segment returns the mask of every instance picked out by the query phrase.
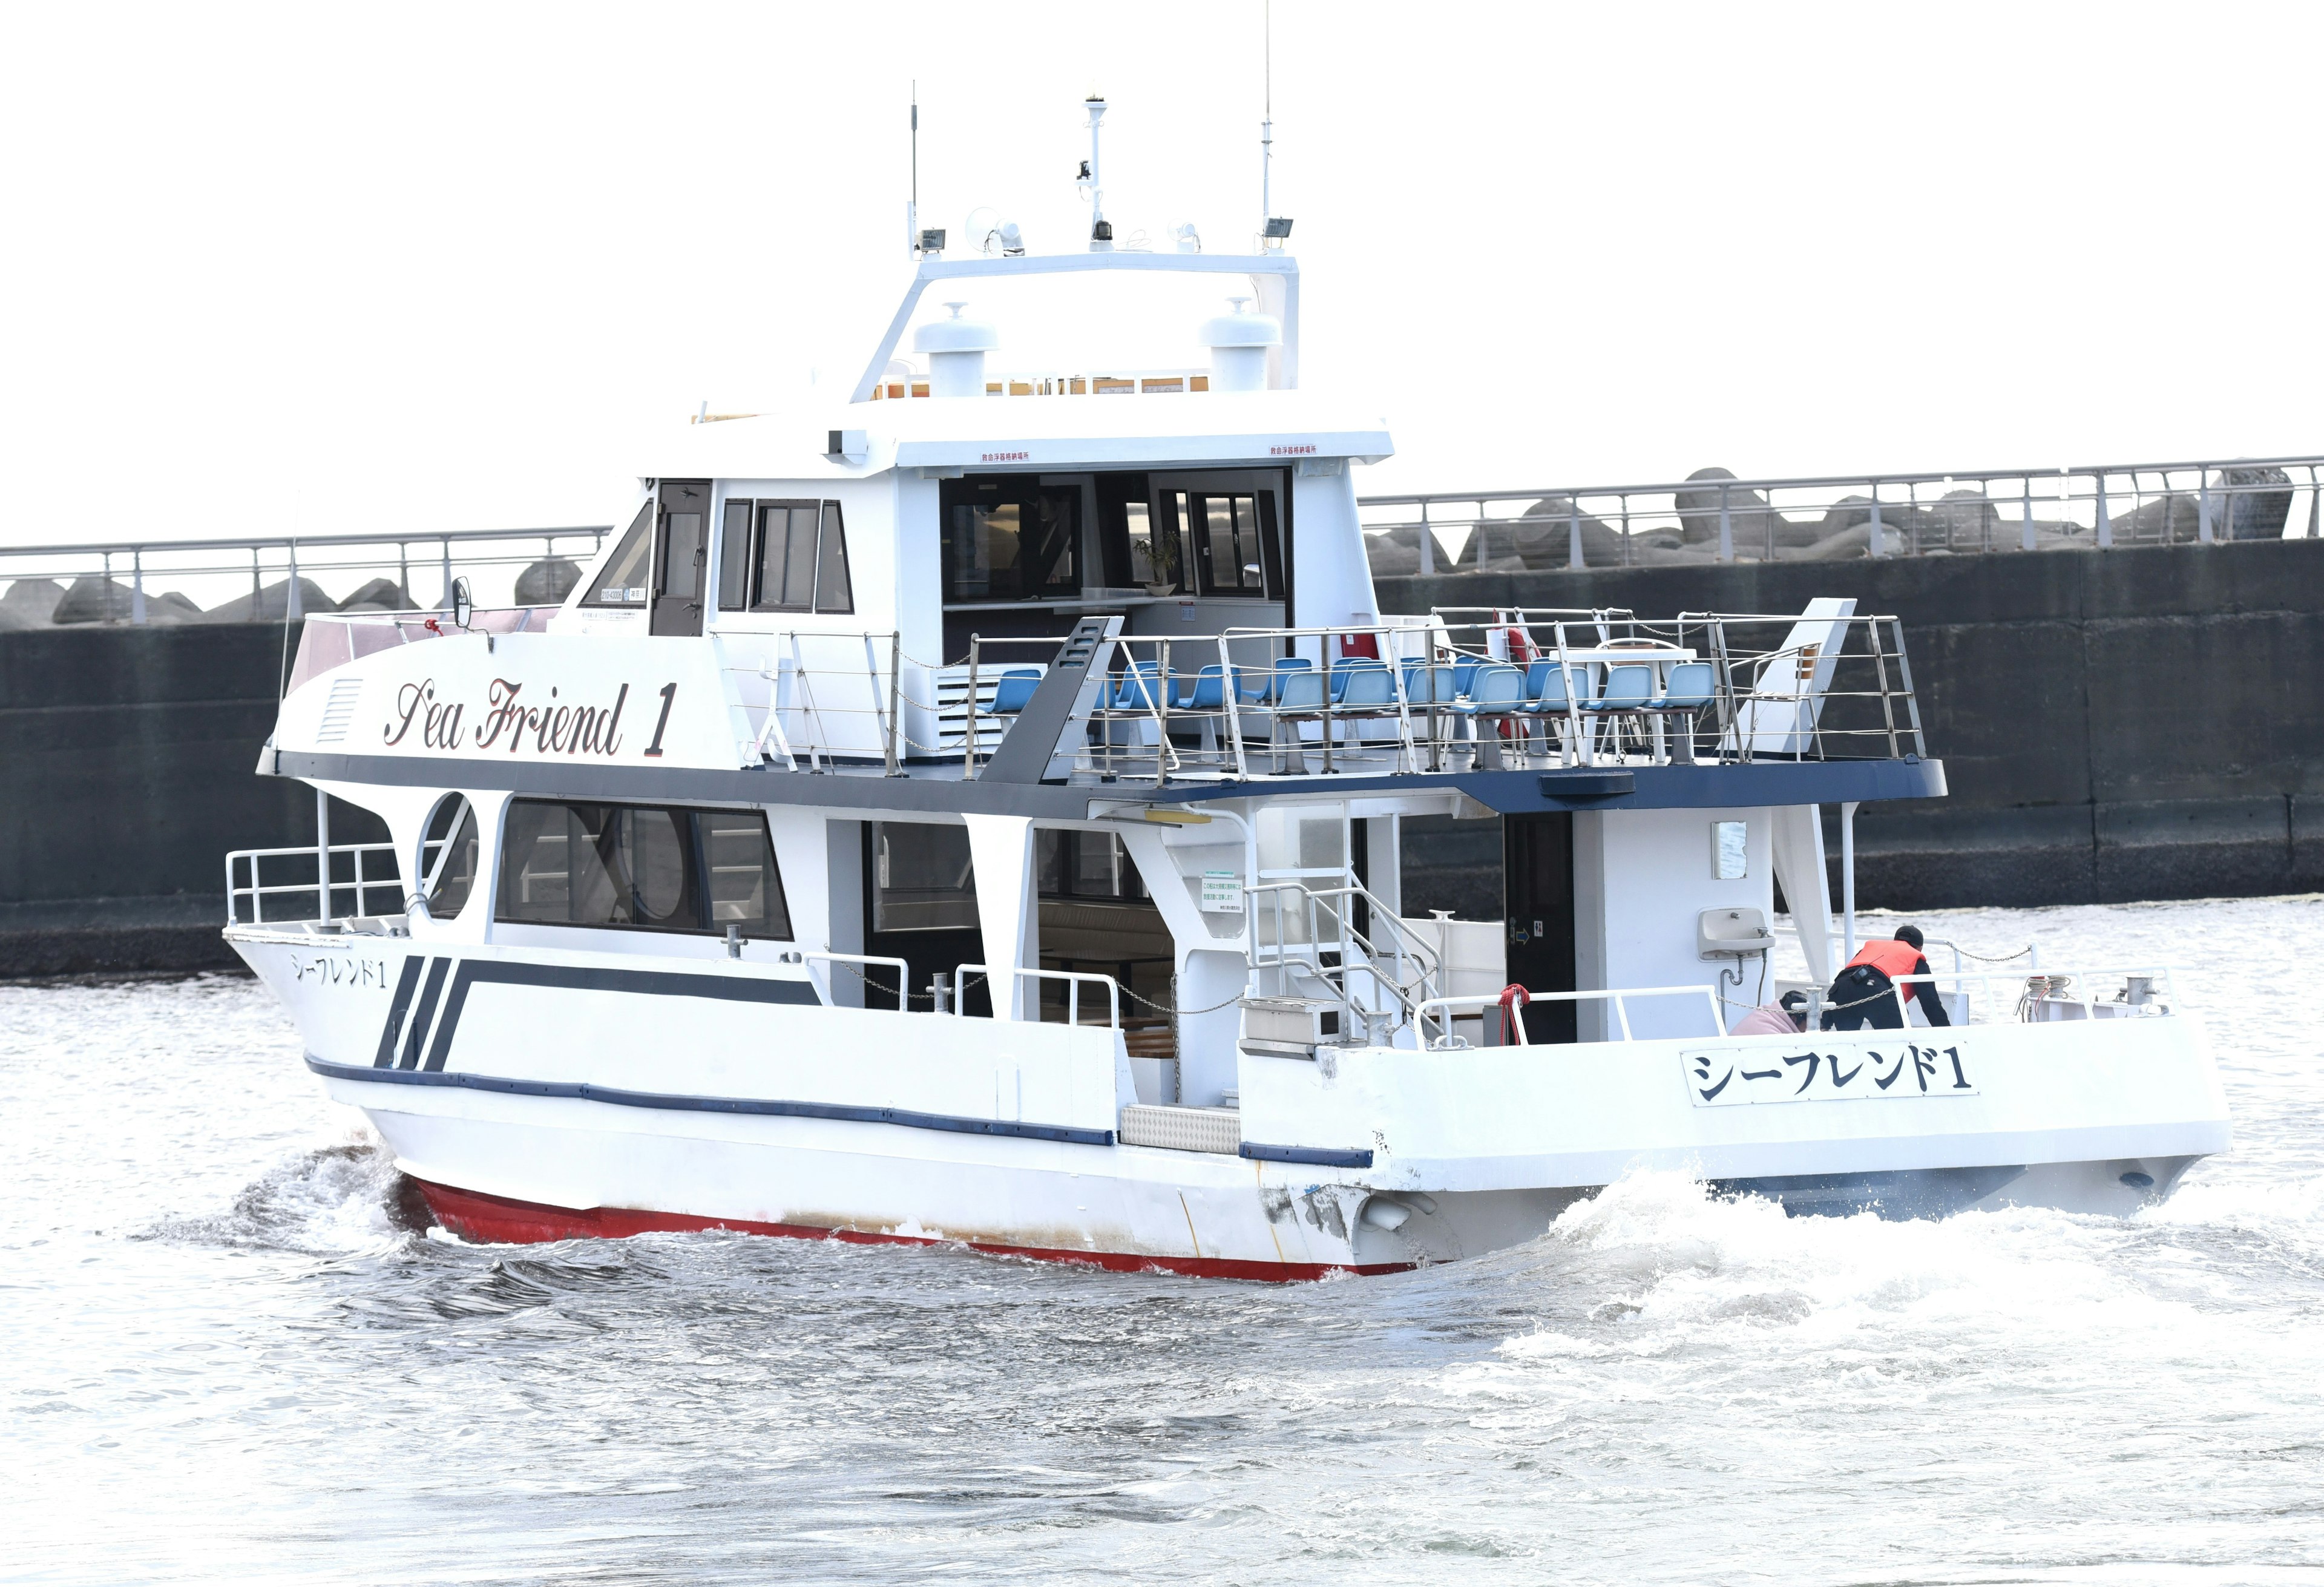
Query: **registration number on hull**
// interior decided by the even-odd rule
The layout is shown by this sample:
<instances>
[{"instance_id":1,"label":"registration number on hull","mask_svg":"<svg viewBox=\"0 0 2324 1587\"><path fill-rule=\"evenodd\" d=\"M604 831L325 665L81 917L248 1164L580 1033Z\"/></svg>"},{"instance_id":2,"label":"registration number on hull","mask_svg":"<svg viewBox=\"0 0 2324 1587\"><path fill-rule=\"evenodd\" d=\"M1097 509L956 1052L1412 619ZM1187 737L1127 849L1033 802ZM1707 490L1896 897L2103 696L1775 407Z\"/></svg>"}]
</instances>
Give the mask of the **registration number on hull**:
<instances>
[{"instance_id":1,"label":"registration number on hull","mask_svg":"<svg viewBox=\"0 0 2324 1587\"><path fill-rule=\"evenodd\" d=\"M1838 1045L1803 1040L1794 1047L1775 1045L1682 1049L1680 1059L1691 1104L1699 1106L1977 1095L1979 1091L1958 1041L1937 1045L1908 1039Z\"/></svg>"}]
</instances>

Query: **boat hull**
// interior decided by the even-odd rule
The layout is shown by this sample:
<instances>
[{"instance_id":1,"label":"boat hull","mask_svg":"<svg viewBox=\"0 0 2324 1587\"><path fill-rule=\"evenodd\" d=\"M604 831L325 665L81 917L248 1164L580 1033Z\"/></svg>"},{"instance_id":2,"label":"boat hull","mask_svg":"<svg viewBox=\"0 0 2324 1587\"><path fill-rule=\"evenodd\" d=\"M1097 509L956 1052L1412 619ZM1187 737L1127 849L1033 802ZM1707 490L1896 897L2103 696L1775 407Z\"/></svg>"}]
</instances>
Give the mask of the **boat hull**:
<instances>
[{"instance_id":1,"label":"boat hull","mask_svg":"<svg viewBox=\"0 0 2324 1587\"><path fill-rule=\"evenodd\" d=\"M1567 1206L1635 1167L1685 1170L1723 1193L1765 1195L1794 1212L1924 1216L2011 1204L2125 1214L2169 1191L2192 1161L2227 1143L2224 1105L2199 1022L2184 1018L2100 1021L2089 1028L1971 1027L1887 1076L1854 1057L1834 1101L1804 1086L1748 1106L1702 1077L1724 1062L1798 1075L1809 1040L1705 1038L1471 1050L1321 1049L1314 1059L1243 1054L1239 1147L1204 1151L1125 1143L1122 1110L1139 1100L1120 1038L1110 1029L831 1007L794 967L240 930L232 940L297 1018L312 1068L335 1099L362 1109L447 1227L470 1240L527 1241L701 1228L872 1242L954 1243L996 1254L1238 1278L1303 1279L1460 1259L1538 1237Z\"/></svg>"}]
</instances>

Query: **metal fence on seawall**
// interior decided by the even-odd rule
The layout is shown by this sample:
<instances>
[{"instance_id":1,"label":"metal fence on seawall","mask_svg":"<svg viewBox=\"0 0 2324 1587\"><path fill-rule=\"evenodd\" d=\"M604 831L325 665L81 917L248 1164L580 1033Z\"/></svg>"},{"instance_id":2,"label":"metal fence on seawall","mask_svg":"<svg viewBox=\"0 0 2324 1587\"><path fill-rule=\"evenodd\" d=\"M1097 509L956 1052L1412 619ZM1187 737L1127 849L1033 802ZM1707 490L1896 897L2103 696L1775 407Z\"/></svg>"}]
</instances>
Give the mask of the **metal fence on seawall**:
<instances>
[{"instance_id":1,"label":"metal fence on seawall","mask_svg":"<svg viewBox=\"0 0 2324 1587\"><path fill-rule=\"evenodd\" d=\"M337 612L450 611L454 579L467 578L479 605L549 605L562 601L602 544L607 525L392 534L336 534L0 547L0 630L85 623L281 623Z\"/></svg>"},{"instance_id":2,"label":"metal fence on seawall","mask_svg":"<svg viewBox=\"0 0 2324 1587\"><path fill-rule=\"evenodd\" d=\"M1370 496L1359 503L1375 577L1712 563L2007 553L2319 536L2319 455L2242 459L1872 475L1740 479L1720 468L1700 469L1685 482Z\"/></svg>"}]
</instances>

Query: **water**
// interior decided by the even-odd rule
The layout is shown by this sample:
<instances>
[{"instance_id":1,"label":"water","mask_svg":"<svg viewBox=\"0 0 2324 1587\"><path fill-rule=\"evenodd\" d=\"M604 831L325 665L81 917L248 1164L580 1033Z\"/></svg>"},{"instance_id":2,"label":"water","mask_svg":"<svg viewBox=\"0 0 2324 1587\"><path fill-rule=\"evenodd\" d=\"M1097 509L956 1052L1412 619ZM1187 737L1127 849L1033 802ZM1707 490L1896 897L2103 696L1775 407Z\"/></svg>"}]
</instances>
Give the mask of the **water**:
<instances>
[{"instance_id":1,"label":"water","mask_svg":"<svg viewBox=\"0 0 2324 1587\"><path fill-rule=\"evenodd\" d=\"M321 1101L285 1020L247 980L0 990L0 1103L6 1126L0 1580L38 1582L604 1582L963 1580L1444 1582L2277 1582L2324 1575L2324 1117L2309 966L2324 954L2324 902L2295 900L1923 916L1932 934L2004 950L2038 934L2048 963L2145 955L2209 967L2195 996L2214 1020L2238 1139L2166 1205L2122 1223L2024 1212L1920 1223L1787 1219L1764 1203L1715 1203L1675 1176L1626 1179L1526 1249L1414 1275L1283 1287L1097 1273L950 1252L693 1234L527 1248L471 1248L427 1232L356 1116Z\"/></svg>"}]
</instances>

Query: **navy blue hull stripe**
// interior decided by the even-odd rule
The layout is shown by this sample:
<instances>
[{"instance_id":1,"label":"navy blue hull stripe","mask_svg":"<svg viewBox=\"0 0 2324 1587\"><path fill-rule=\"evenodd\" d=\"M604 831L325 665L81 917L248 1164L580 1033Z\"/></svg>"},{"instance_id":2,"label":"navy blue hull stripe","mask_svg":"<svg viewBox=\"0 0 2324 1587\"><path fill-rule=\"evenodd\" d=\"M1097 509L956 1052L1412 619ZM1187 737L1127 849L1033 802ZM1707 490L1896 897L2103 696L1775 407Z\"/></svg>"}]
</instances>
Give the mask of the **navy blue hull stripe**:
<instances>
[{"instance_id":1,"label":"navy blue hull stripe","mask_svg":"<svg viewBox=\"0 0 2324 1587\"><path fill-rule=\"evenodd\" d=\"M1097 1146L1113 1146L1115 1131L968 1118L884 1108L763 1099L705 1097L631 1091L588 1084L521 1080L456 1072L379 1068L328 1063L309 1054L305 1061L311 1071L329 1078L387 1084L453 1086L505 1094L576 1099L619 1106L686 1112L801 1118L888 1124L905 1128Z\"/></svg>"},{"instance_id":2,"label":"navy blue hull stripe","mask_svg":"<svg viewBox=\"0 0 2324 1587\"><path fill-rule=\"evenodd\" d=\"M442 1019L429 1047L426 1072L443 1072L470 989L476 984L500 984L561 990L606 991L648 996L681 996L768 1004L817 1005L821 1001L807 982L692 973L649 971L471 959L461 962ZM428 1001L432 1004L438 977L431 973Z\"/></svg>"},{"instance_id":3,"label":"navy blue hull stripe","mask_svg":"<svg viewBox=\"0 0 2324 1587\"><path fill-rule=\"evenodd\" d=\"M1243 1158L1314 1166L1358 1168L1372 1167L1374 1154L1370 1149L1324 1149L1272 1145L1245 1141L1240 1147L1239 1153ZM369 1073L358 1070L357 1075Z\"/></svg>"},{"instance_id":4,"label":"navy blue hull stripe","mask_svg":"<svg viewBox=\"0 0 2324 1587\"><path fill-rule=\"evenodd\" d=\"M446 975L453 962L448 958L430 962L418 1007L412 1014L405 1036L400 1070L414 1070L419 1065L421 1045L441 994Z\"/></svg>"},{"instance_id":5,"label":"navy blue hull stripe","mask_svg":"<svg viewBox=\"0 0 2324 1587\"><path fill-rule=\"evenodd\" d=\"M394 1064L396 1039L404 1016L410 1008L423 961L418 955L405 958L392 1000L391 1006L382 1032L375 1060L375 1067L387 1068Z\"/></svg>"}]
</instances>

